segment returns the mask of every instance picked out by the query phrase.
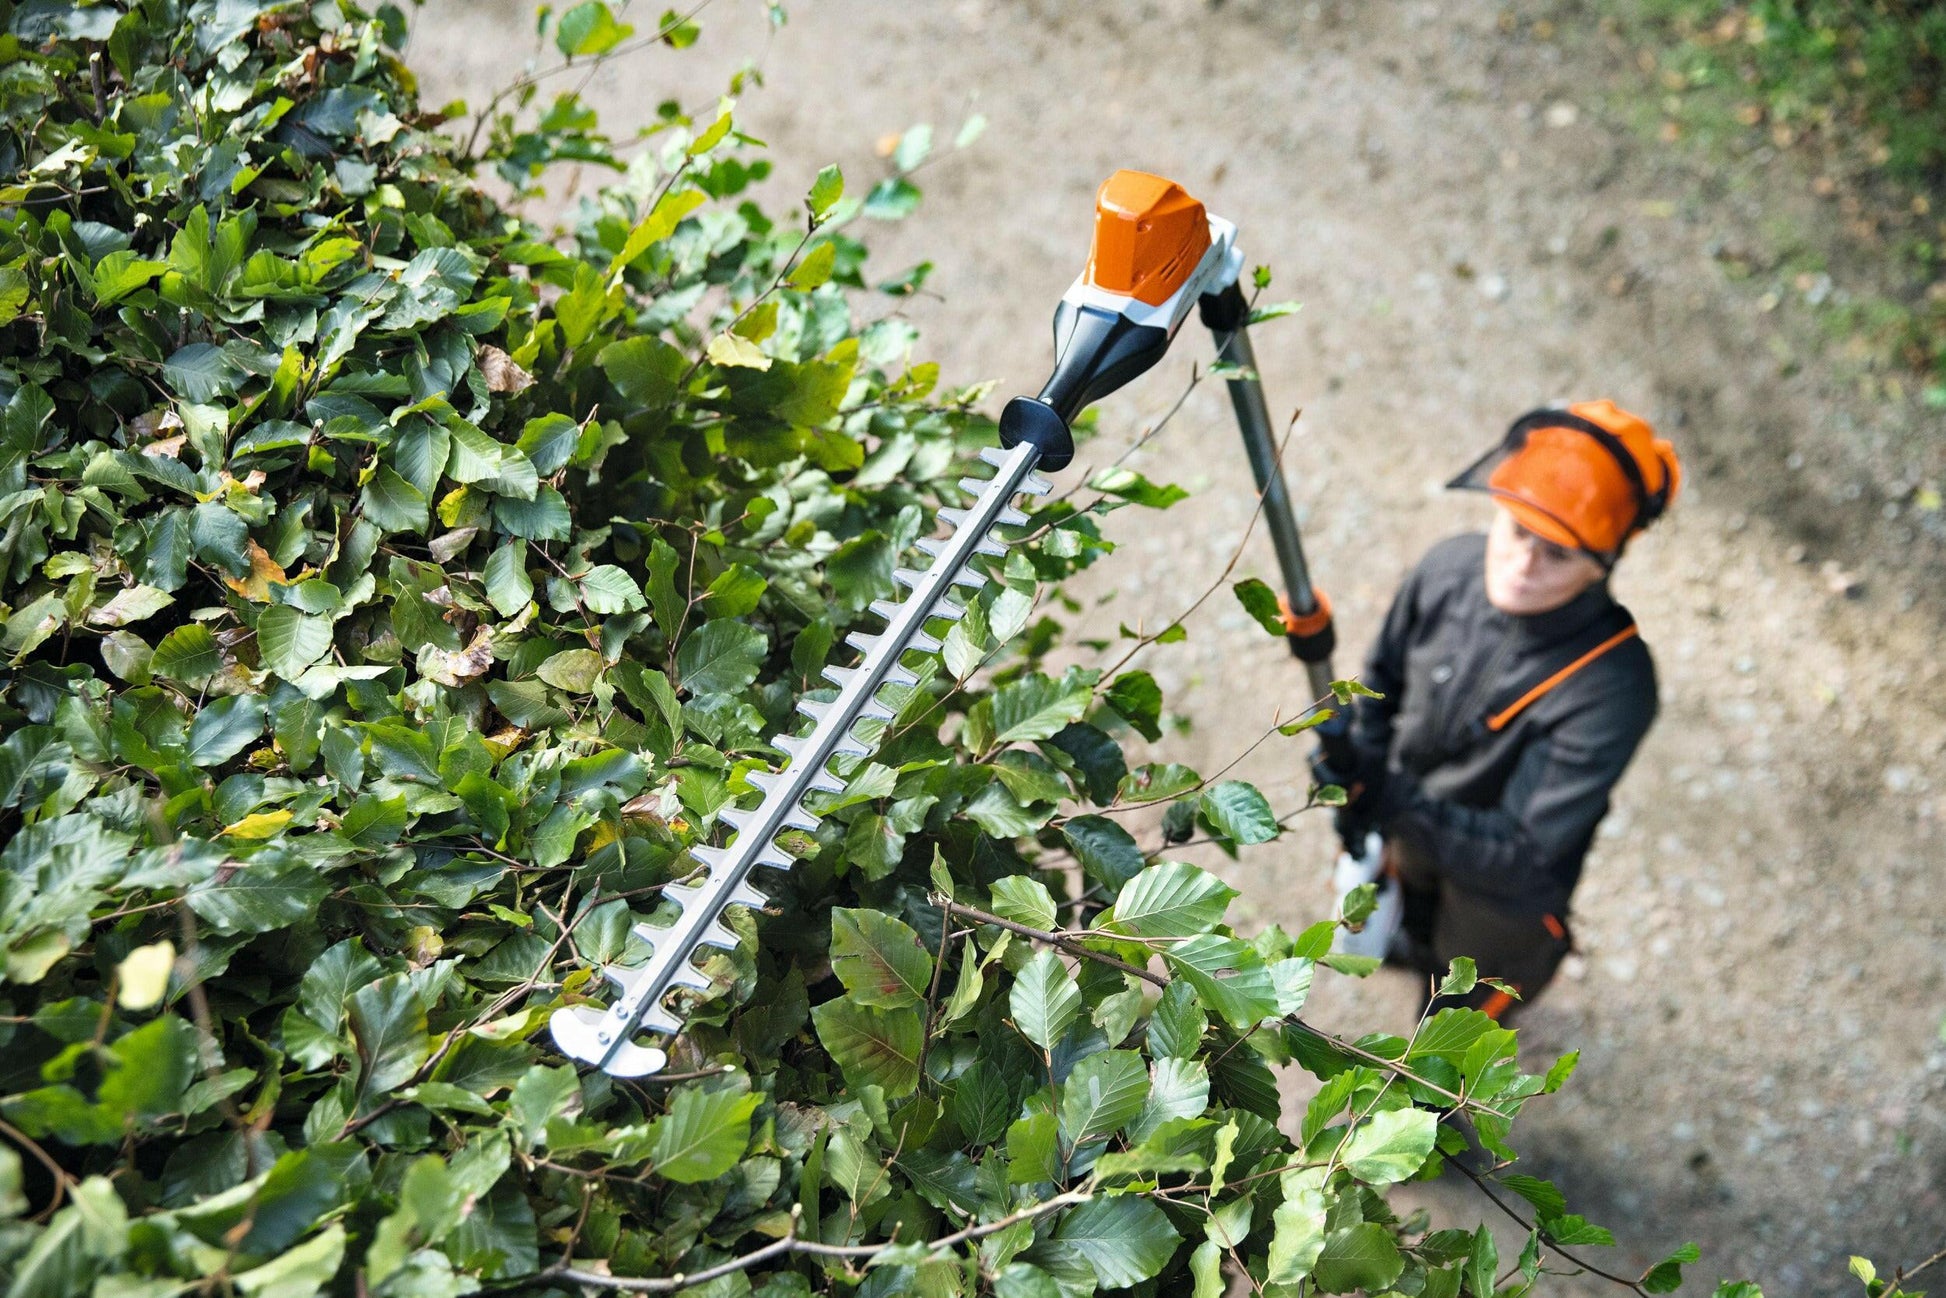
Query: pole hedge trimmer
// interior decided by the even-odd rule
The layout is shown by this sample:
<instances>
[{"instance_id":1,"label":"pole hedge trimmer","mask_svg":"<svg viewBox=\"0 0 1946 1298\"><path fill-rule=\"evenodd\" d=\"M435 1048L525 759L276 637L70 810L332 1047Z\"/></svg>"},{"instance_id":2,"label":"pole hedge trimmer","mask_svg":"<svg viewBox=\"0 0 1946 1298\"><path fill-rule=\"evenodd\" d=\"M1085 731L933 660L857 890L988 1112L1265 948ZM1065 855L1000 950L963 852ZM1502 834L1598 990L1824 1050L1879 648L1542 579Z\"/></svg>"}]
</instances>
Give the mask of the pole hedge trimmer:
<instances>
[{"instance_id":1,"label":"pole hedge trimmer","mask_svg":"<svg viewBox=\"0 0 1946 1298\"><path fill-rule=\"evenodd\" d=\"M789 757L782 772L748 776L765 794L758 808L718 813L735 833L730 847L689 849L704 877L663 888L682 913L671 925L635 927L653 954L642 966L603 968L618 997L604 1010L573 1005L553 1013L549 1027L562 1052L618 1077L655 1074L667 1064L666 1049L637 1041L644 1032L673 1040L685 1027L680 1012L665 1000L675 990L705 991L711 979L691 960L700 947L734 948L736 938L720 919L729 904L760 907L765 899L750 880L757 866L788 870L793 861L774 841L786 829L812 830L819 822L802 804L811 791L838 792L844 783L826 765L836 755L864 756L870 747L851 731L861 719L891 720L893 709L877 697L882 686L917 683L902 657L940 649L927 624L959 619L966 608L950 599L955 587L976 591L988 580L971 559L1006 553L995 528L1023 526L1028 517L1011 504L1016 494L1046 495L1051 485L1034 470L1067 468L1074 455L1071 422L1086 406L1123 386L1161 360L1193 304L1214 334L1220 356L1234 363L1227 380L1285 582L1292 649L1305 662L1314 697L1329 693L1332 635L1329 606L1312 586L1280 470L1247 333L1249 309L1238 280L1244 259L1235 246L1236 230L1172 182L1139 172L1118 171L1098 192L1093 245L1086 267L1061 300L1054 319L1056 366L1038 395L1010 400L999 421L1001 447L981 454L997 471L991 480L963 479L960 487L976 496L969 509L938 511L950 534L918 543L933 559L924 573L899 568L893 578L912 593L902 601L880 600L871 606L887 623L879 635L852 633L846 641L863 654L856 666L823 669L840 693L829 703L801 700L796 707L814 723L808 734L772 741Z\"/></svg>"}]
</instances>

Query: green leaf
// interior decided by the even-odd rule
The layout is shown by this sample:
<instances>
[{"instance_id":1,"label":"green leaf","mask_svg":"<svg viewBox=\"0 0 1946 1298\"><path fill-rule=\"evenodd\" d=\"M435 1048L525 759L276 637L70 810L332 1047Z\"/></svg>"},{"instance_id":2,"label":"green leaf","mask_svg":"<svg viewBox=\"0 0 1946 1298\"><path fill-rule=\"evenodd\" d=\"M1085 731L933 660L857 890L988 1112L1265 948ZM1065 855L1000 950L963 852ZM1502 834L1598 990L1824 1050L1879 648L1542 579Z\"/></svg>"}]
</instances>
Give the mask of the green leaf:
<instances>
[{"instance_id":1,"label":"green leaf","mask_svg":"<svg viewBox=\"0 0 1946 1298\"><path fill-rule=\"evenodd\" d=\"M1210 1082L1207 1068L1200 1060L1166 1057L1156 1059L1152 1066L1149 1091L1140 1113L1129 1128L1129 1139L1139 1142L1145 1140L1165 1123L1174 1120L1200 1117L1209 1108Z\"/></svg>"},{"instance_id":2,"label":"green leaf","mask_svg":"<svg viewBox=\"0 0 1946 1298\"><path fill-rule=\"evenodd\" d=\"M1200 782L1200 777L1192 770L1177 763L1162 764L1146 764L1128 772L1118 784L1118 797L1125 802L1144 803L1174 798L1195 788Z\"/></svg>"},{"instance_id":3,"label":"green leaf","mask_svg":"<svg viewBox=\"0 0 1946 1298\"><path fill-rule=\"evenodd\" d=\"M1549 1239L1565 1246L1615 1246L1615 1238L1609 1230L1589 1222L1581 1215L1562 1213L1558 1215L1544 1215L1540 1225Z\"/></svg>"},{"instance_id":4,"label":"green leaf","mask_svg":"<svg viewBox=\"0 0 1946 1298\"><path fill-rule=\"evenodd\" d=\"M1253 785L1240 781L1223 781L1204 791L1201 797L1200 810L1225 837L1240 845L1262 843L1275 838L1280 831L1279 824L1266 799Z\"/></svg>"},{"instance_id":5,"label":"green leaf","mask_svg":"<svg viewBox=\"0 0 1946 1298\"><path fill-rule=\"evenodd\" d=\"M1644 1290L1652 1294L1675 1292L1682 1284L1681 1266L1699 1261L1701 1254L1696 1244L1690 1241L1677 1249L1643 1275L1640 1282Z\"/></svg>"},{"instance_id":6,"label":"green leaf","mask_svg":"<svg viewBox=\"0 0 1946 1298\"><path fill-rule=\"evenodd\" d=\"M347 1001L347 1017L360 1064L356 1109L360 1110L411 1080L430 1053L426 1009L409 975L391 974L355 991Z\"/></svg>"},{"instance_id":7,"label":"green leaf","mask_svg":"<svg viewBox=\"0 0 1946 1298\"><path fill-rule=\"evenodd\" d=\"M1448 974L1442 981L1436 994L1440 996L1461 996L1470 992L1479 981L1474 961L1466 957L1457 957L1452 961Z\"/></svg>"},{"instance_id":8,"label":"green leaf","mask_svg":"<svg viewBox=\"0 0 1946 1298\"><path fill-rule=\"evenodd\" d=\"M533 598L534 588L526 569L526 542L514 538L495 550L485 566L483 577L487 599L502 617L513 617L526 607Z\"/></svg>"},{"instance_id":9,"label":"green leaf","mask_svg":"<svg viewBox=\"0 0 1946 1298\"><path fill-rule=\"evenodd\" d=\"M201 767L219 766L241 752L262 734L265 726L265 716L262 698L256 695L231 695L209 702L196 715L187 735L187 757L192 764Z\"/></svg>"},{"instance_id":10,"label":"green leaf","mask_svg":"<svg viewBox=\"0 0 1946 1298\"><path fill-rule=\"evenodd\" d=\"M683 219L706 201L706 195L697 189L678 189L664 194L651 212L633 227L622 249L611 266L611 277L633 263L651 247L669 238Z\"/></svg>"},{"instance_id":11,"label":"green leaf","mask_svg":"<svg viewBox=\"0 0 1946 1298\"><path fill-rule=\"evenodd\" d=\"M1246 1030L1277 1012L1277 994L1267 966L1255 950L1236 939L1205 935L1169 946L1162 954L1177 974L1188 979L1203 1003L1235 1028Z\"/></svg>"},{"instance_id":12,"label":"green leaf","mask_svg":"<svg viewBox=\"0 0 1946 1298\"><path fill-rule=\"evenodd\" d=\"M199 623L189 623L170 632L158 643L150 662L150 669L153 674L191 686L199 685L222 668L222 657L213 635L207 627Z\"/></svg>"},{"instance_id":13,"label":"green leaf","mask_svg":"<svg viewBox=\"0 0 1946 1298\"><path fill-rule=\"evenodd\" d=\"M598 363L609 380L628 402L636 406L657 407L664 405L674 398L678 383L687 367L687 360L681 352L662 339L648 334L641 334L607 345L598 355Z\"/></svg>"},{"instance_id":14,"label":"green leaf","mask_svg":"<svg viewBox=\"0 0 1946 1298\"><path fill-rule=\"evenodd\" d=\"M1041 1111L1028 1114L1009 1125L1006 1132L1006 1143L1009 1183L1019 1185L1057 1180L1062 1175L1058 1135L1058 1120L1053 1112Z\"/></svg>"},{"instance_id":15,"label":"green leaf","mask_svg":"<svg viewBox=\"0 0 1946 1298\"><path fill-rule=\"evenodd\" d=\"M991 885L991 903L993 914L1041 931L1053 930L1058 919L1055 904L1046 887L1036 879L1024 874L1003 876Z\"/></svg>"},{"instance_id":16,"label":"green leaf","mask_svg":"<svg viewBox=\"0 0 1946 1298\"><path fill-rule=\"evenodd\" d=\"M1328 1293L1381 1292L1404 1271L1404 1260L1393 1237L1383 1225L1368 1222L1335 1231L1327 1237L1313 1269L1313 1274L1320 1291Z\"/></svg>"},{"instance_id":17,"label":"green leaf","mask_svg":"<svg viewBox=\"0 0 1946 1298\"><path fill-rule=\"evenodd\" d=\"M754 681L768 650L768 643L762 631L742 622L720 619L706 623L683 640L677 655L678 683L693 695L739 692Z\"/></svg>"},{"instance_id":18,"label":"green leaf","mask_svg":"<svg viewBox=\"0 0 1946 1298\"><path fill-rule=\"evenodd\" d=\"M900 920L871 909L835 908L832 912L831 968L858 1004L883 1008L920 1005L925 1001L933 970L933 961L916 932Z\"/></svg>"},{"instance_id":19,"label":"green leaf","mask_svg":"<svg viewBox=\"0 0 1946 1298\"><path fill-rule=\"evenodd\" d=\"M327 652L332 644L332 623L328 618L309 616L288 605L275 605L260 613L257 626L258 647L262 666L287 680L293 679Z\"/></svg>"},{"instance_id":20,"label":"green leaf","mask_svg":"<svg viewBox=\"0 0 1946 1298\"><path fill-rule=\"evenodd\" d=\"M1110 1050L1084 1058L1076 1064L1060 1091L1060 1128L1071 1147L1112 1134L1142 1113L1150 1088L1150 1080L1140 1055L1132 1051Z\"/></svg>"},{"instance_id":21,"label":"green leaf","mask_svg":"<svg viewBox=\"0 0 1946 1298\"><path fill-rule=\"evenodd\" d=\"M34 804L45 796L50 787L66 777L72 749L51 726L23 726L0 743L0 811L23 803Z\"/></svg>"},{"instance_id":22,"label":"green leaf","mask_svg":"<svg viewBox=\"0 0 1946 1298\"><path fill-rule=\"evenodd\" d=\"M608 52L634 32L633 25L618 23L605 0L586 0L563 13L556 27L555 40L557 48L567 57L597 56Z\"/></svg>"},{"instance_id":23,"label":"green leaf","mask_svg":"<svg viewBox=\"0 0 1946 1298\"><path fill-rule=\"evenodd\" d=\"M1091 1270L1103 1288L1121 1288L1140 1283L1158 1274L1174 1253L1181 1238L1162 1211L1147 1199L1132 1195L1101 1196L1077 1206L1062 1219L1054 1232L1053 1241Z\"/></svg>"},{"instance_id":24,"label":"green leaf","mask_svg":"<svg viewBox=\"0 0 1946 1298\"><path fill-rule=\"evenodd\" d=\"M749 614L756 609L768 584L767 580L753 569L737 562L711 581L707 591L706 608L711 617L736 618Z\"/></svg>"},{"instance_id":25,"label":"green leaf","mask_svg":"<svg viewBox=\"0 0 1946 1298\"><path fill-rule=\"evenodd\" d=\"M307 1298L314 1295L336 1275L342 1262L347 1242L346 1232L342 1224L332 1223L315 1237L298 1244L261 1265L235 1274L231 1280L237 1290L246 1295L266 1295L275 1298Z\"/></svg>"},{"instance_id":26,"label":"green leaf","mask_svg":"<svg viewBox=\"0 0 1946 1298\"><path fill-rule=\"evenodd\" d=\"M1112 889L1119 889L1143 870L1146 860L1132 835L1116 821L1100 815L1085 815L1070 818L1062 826L1062 833L1088 877Z\"/></svg>"},{"instance_id":27,"label":"green leaf","mask_svg":"<svg viewBox=\"0 0 1946 1298\"><path fill-rule=\"evenodd\" d=\"M1354 1128L1343 1152L1342 1163L1360 1180L1377 1186L1407 1179L1418 1171L1432 1151L1437 1133L1437 1122L1432 1112L1416 1109L1401 1109L1378 1113Z\"/></svg>"},{"instance_id":28,"label":"green leaf","mask_svg":"<svg viewBox=\"0 0 1946 1298\"><path fill-rule=\"evenodd\" d=\"M1071 672L1058 682L1042 674L1032 674L1001 687L992 697L992 715L996 744L1050 738L1070 723L1081 720L1092 698L1092 683L1079 673Z\"/></svg>"},{"instance_id":29,"label":"green leaf","mask_svg":"<svg viewBox=\"0 0 1946 1298\"><path fill-rule=\"evenodd\" d=\"M1073 1024L1081 1005L1081 995L1066 967L1052 950L1042 949L1020 970L1010 991L1010 1007L1014 1023L1028 1039L1045 1050L1052 1050Z\"/></svg>"},{"instance_id":30,"label":"green leaf","mask_svg":"<svg viewBox=\"0 0 1946 1298\"><path fill-rule=\"evenodd\" d=\"M1252 308L1246 319L1246 325L1253 325L1290 315L1302 309L1302 304L1294 301L1284 301L1262 305Z\"/></svg>"},{"instance_id":31,"label":"green leaf","mask_svg":"<svg viewBox=\"0 0 1946 1298\"><path fill-rule=\"evenodd\" d=\"M924 1027L919 1013L911 1008L879 1009L858 1004L848 998L839 998L815 1007L811 1013L820 1040L853 1088L872 1084L882 1088L888 1100L901 1098L915 1090L919 1078L918 1059L923 1045Z\"/></svg>"},{"instance_id":32,"label":"green leaf","mask_svg":"<svg viewBox=\"0 0 1946 1298\"><path fill-rule=\"evenodd\" d=\"M1089 485L1096 490L1128 500L1135 504L1156 509L1165 509L1189 497L1190 493L1177 485L1152 483L1141 474L1125 467L1116 467L1099 472L1090 479Z\"/></svg>"},{"instance_id":33,"label":"green leaf","mask_svg":"<svg viewBox=\"0 0 1946 1298\"><path fill-rule=\"evenodd\" d=\"M1554 1093L1560 1090L1571 1076L1578 1065L1579 1051L1570 1051L1559 1057L1544 1076L1543 1093Z\"/></svg>"},{"instance_id":34,"label":"green leaf","mask_svg":"<svg viewBox=\"0 0 1946 1298\"><path fill-rule=\"evenodd\" d=\"M1275 591L1260 579L1250 578L1233 585L1233 592L1245 610L1267 633L1281 638L1287 634L1279 599Z\"/></svg>"},{"instance_id":35,"label":"green leaf","mask_svg":"<svg viewBox=\"0 0 1946 1298\"><path fill-rule=\"evenodd\" d=\"M1105 701L1151 743L1160 739L1160 719L1163 697L1159 687L1147 671L1130 671L1117 676L1105 695Z\"/></svg>"},{"instance_id":36,"label":"green leaf","mask_svg":"<svg viewBox=\"0 0 1946 1298\"><path fill-rule=\"evenodd\" d=\"M1565 1210L1565 1197L1560 1190L1548 1181L1521 1174L1510 1174L1499 1178L1500 1183L1519 1195L1535 1208L1537 1217L1544 1221L1561 1216Z\"/></svg>"},{"instance_id":37,"label":"green leaf","mask_svg":"<svg viewBox=\"0 0 1946 1298\"><path fill-rule=\"evenodd\" d=\"M1490 1295L1494 1294L1498 1268L1498 1255L1497 1246L1490 1227L1482 1225L1474 1232L1470 1249L1464 1267L1464 1279L1475 1295Z\"/></svg>"},{"instance_id":38,"label":"green leaf","mask_svg":"<svg viewBox=\"0 0 1946 1298\"><path fill-rule=\"evenodd\" d=\"M197 1071L197 1030L187 1020L167 1013L114 1041L112 1053L115 1063L100 1085L97 1102L120 1122L180 1111L184 1094Z\"/></svg>"},{"instance_id":39,"label":"green leaf","mask_svg":"<svg viewBox=\"0 0 1946 1298\"><path fill-rule=\"evenodd\" d=\"M840 168L835 164L828 164L820 169L806 197L805 205L814 224L821 224L828 219L844 193L844 179Z\"/></svg>"},{"instance_id":40,"label":"green leaf","mask_svg":"<svg viewBox=\"0 0 1946 1298\"><path fill-rule=\"evenodd\" d=\"M610 563L593 567L579 579L580 594L582 601L591 612L602 615L613 615L646 607L646 601L639 585L620 568Z\"/></svg>"},{"instance_id":41,"label":"green leaf","mask_svg":"<svg viewBox=\"0 0 1946 1298\"><path fill-rule=\"evenodd\" d=\"M656 1173L666 1180L689 1183L715 1180L729 1171L742 1156L749 1143L751 1116L763 1098L760 1094L738 1094L727 1091L706 1092L690 1086L677 1092L666 1114L650 1124L651 1152Z\"/></svg>"},{"instance_id":42,"label":"green leaf","mask_svg":"<svg viewBox=\"0 0 1946 1298\"><path fill-rule=\"evenodd\" d=\"M1274 1232L1267 1257L1268 1281L1282 1285L1295 1284L1311 1275L1325 1244L1327 1206L1323 1192L1326 1168L1317 1167L1286 1171L1281 1178L1283 1201L1273 1212Z\"/></svg>"},{"instance_id":43,"label":"green leaf","mask_svg":"<svg viewBox=\"0 0 1946 1298\"><path fill-rule=\"evenodd\" d=\"M1123 889L1114 906L1098 922L1099 929L1145 938L1188 937L1211 930L1222 918L1229 903L1238 894L1214 876L1197 867L1182 862L1161 862L1137 875Z\"/></svg>"},{"instance_id":44,"label":"green leaf","mask_svg":"<svg viewBox=\"0 0 1946 1298\"><path fill-rule=\"evenodd\" d=\"M424 533L429 525L429 510L426 496L415 486L389 467L382 464L360 494L361 512L384 532L401 532Z\"/></svg>"},{"instance_id":45,"label":"green leaf","mask_svg":"<svg viewBox=\"0 0 1946 1298\"><path fill-rule=\"evenodd\" d=\"M1191 984L1186 981L1173 981L1164 990L1151 1017L1148 1030L1148 1043L1151 1055L1157 1058L1189 1059L1195 1055L1208 1025L1207 1015Z\"/></svg>"},{"instance_id":46,"label":"green leaf","mask_svg":"<svg viewBox=\"0 0 1946 1298\"><path fill-rule=\"evenodd\" d=\"M161 372L164 382L183 400L194 403L211 403L236 391L240 373L221 347L204 342L189 344L177 350L162 363Z\"/></svg>"},{"instance_id":47,"label":"green leaf","mask_svg":"<svg viewBox=\"0 0 1946 1298\"><path fill-rule=\"evenodd\" d=\"M588 649L570 649L551 655L536 668L536 675L547 684L573 694L586 694L591 692L605 669L606 663L599 653Z\"/></svg>"}]
</instances>

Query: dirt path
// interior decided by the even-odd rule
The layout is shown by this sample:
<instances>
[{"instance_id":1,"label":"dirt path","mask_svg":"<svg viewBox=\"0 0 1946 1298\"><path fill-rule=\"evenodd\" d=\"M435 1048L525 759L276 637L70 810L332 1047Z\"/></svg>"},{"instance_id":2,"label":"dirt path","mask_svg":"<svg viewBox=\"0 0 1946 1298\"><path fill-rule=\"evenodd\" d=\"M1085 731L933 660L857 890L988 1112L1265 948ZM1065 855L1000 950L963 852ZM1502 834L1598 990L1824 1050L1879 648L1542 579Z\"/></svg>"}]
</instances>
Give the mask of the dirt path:
<instances>
[{"instance_id":1,"label":"dirt path","mask_svg":"<svg viewBox=\"0 0 1946 1298\"><path fill-rule=\"evenodd\" d=\"M1774 1295L1853 1292L1844 1254L1910 1262L1946 1242L1945 895L1939 839L1946 822L1946 721L1931 577L1917 561L1870 571L1862 599L1833 595L1820 546L1922 540L1896 517L1859 524L1845 510L1877 506L1851 444L1876 444L1875 409L1849 406L1817 364L1780 379L1771 318L1720 273L1709 248L1767 202L1759 177L1725 196L1717 179L1670 167L1579 99L1611 71L1597 41L1576 52L1507 40L1495 4L1307 3L987 4L799 3L779 33L723 0L695 51L650 53L591 89L611 126L646 118L663 97L704 106L745 56L760 56L767 87L746 97L743 121L773 146L784 202L834 159L860 189L880 172L870 142L920 120L950 131L971 110L993 122L980 144L927 170L921 214L875 238L880 275L924 256L938 268L912 315L952 381L997 377L1002 393L1032 389L1047 370L1050 309L1084 256L1093 187L1118 165L1174 175L1243 228L1246 247L1306 309L1256 340L1273 407L1305 409L1287 464L1348 645L1361 652L1398 578L1429 543L1486 516L1437 487L1516 413L1557 395L1611 395L1659 420L1695 470L1671 519L1634 549L1616 580L1659 658L1664 714L1618 794L1575 905L1583 957L1525 1023L1534 1051L1583 1050L1574 1083L1522 1123L1529 1160L1621 1239L1610 1269L1636 1269L1692 1237L1706 1254L1697 1278L1755 1277ZM1085 589L1108 606L1079 620L1092 632L1173 615L1222 570L1252 496L1222 394L1203 388L1139 465L1197 493L1164 517L1117 515L1124 550ZM1213 770L1302 698L1301 675L1225 596L1146 662L1193 729L1168 740L1172 756ZM529 45L525 3L433 0L418 17L415 59L432 101L483 94L516 70ZM1260 920L1296 926L1329 912L1326 825L1222 865ZM1327 1027L1404 1029L1413 992L1383 977L1321 985L1311 1011ZM1187 335L1165 368L1110 403L1095 463L1166 408L1206 344ZM1304 796L1299 743L1282 740L1241 767L1283 809ZM1423 1196L1437 1216L1475 1221L1490 1208L1444 1183ZM1237 574L1275 577L1268 545L1255 537Z\"/></svg>"}]
</instances>

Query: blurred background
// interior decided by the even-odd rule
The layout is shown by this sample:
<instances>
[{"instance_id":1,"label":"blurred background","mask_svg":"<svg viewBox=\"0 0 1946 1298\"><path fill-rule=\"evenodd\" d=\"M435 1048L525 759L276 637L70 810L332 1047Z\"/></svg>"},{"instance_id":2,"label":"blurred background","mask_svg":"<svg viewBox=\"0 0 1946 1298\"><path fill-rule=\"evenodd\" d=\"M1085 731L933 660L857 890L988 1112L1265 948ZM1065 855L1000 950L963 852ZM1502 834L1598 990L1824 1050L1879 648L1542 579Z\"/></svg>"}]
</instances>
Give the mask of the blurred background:
<instances>
[{"instance_id":1,"label":"blurred background","mask_svg":"<svg viewBox=\"0 0 1946 1298\"><path fill-rule=\"evenodd\" d=\"M1657 655L1662 716L1621 787L1575 900L1579 955L1520 1026L1530 1065L1579 1048L1581 1067L1564 1093L1530 1107L1515 1135L1523 1161L1620 1240L1605 1266L1632 1274L1689 1238L1703 1247L1693 1283L1754 1278L1773 1295L1856 1292L1846 1254L1910 1265L1946 1243L1946 683L1938 646L1946 615L1946 203L1946 8L1891 0L1413 2L1409 0L791 1L782 24L756 0L713 0L691 49L655 46L545 84L540 104L576 88L620 139L670 101L707 118L733 75L749 68L736 120L770 145L773 205L785 210L830 161L863 194L910 127L929 124L939 145L915 177L925 201L901 223L860 222L879 279L932 262L920 293L881 301L922 330L914 358L939 360L947 385L996 380L994 406L1045 378L1052 308L1087 254L1094 187L1119 166L1167 174L1241 227L1241 245L1304 310L1252 331L1274 413L1302 410L1285 457L1315 573L1338 607L1341 675L1354 672L1398 581L1432 541L1486 524L1486 505L1440 489L1517 414L1551 399L1609 397L1656 420L1690 471L1674 513L1632 549L1614 583ZM1206 382L1130 464L1194 494L1165 514L1128 510L1107 520L1120 551L1079 583L1076 640L1168 621L1223 575L1255 498L1224 394ZM1309 702L1298 666L1221 591L1188 622L1188 640L1143 653L1178 723L1157 747L1210 774ZM430 106L462 98L476 111L542 53L528 0L432 0L412 16L411 58ZM1209 864L1244 892L1246 922L1297 928L1331 913L1329 822L1315 813L1282 839ZM1210 349L1192 322L1161 367L1106 403L1099 436L1065 477L1108 461L1168 411ZM1417 993L1400 975L1321 979L1306 1017L1349 1033L1409 1030ZM1308 740L1272 737L1237 768L1284 812L1304 805ZM1441 1183L1413 1191L1439 1220L1473 1223L1494 1212L1469 1186ZM527 213L545 222L605 176L555 169ZM1277 575L1260 528L1229 580ZM967 148L949 145L972 116L988 126ZM1611 1289L1584 1276L1564 1292Z\"/></svg>"}]
</instances>

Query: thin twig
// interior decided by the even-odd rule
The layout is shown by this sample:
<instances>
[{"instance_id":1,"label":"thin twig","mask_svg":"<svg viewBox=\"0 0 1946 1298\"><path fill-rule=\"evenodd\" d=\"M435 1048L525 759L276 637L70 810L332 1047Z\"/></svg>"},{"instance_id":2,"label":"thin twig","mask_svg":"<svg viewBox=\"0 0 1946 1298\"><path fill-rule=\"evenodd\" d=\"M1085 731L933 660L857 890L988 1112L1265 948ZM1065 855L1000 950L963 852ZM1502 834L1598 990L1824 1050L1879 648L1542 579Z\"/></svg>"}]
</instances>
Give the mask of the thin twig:
<instances>
[{"instance_id":1,"label":"thin twig","mask_svg":"<svg viewBox=\"0 0 1946 1298\"><path fill-rule=\"evenodd\" d=\"M583 1271L564 1265L544 1271L533 1280L559 1279L598 1288L635 1293L667 1293L698 1286L718 1278L746 1270L777 1257L795 1253L850 1259L872 1257L902 1245L896 1241L866 1245L833 1245L800 1238L795 1234L799 1212L793 1212L792 1233L755 1251L693 1273L651 1278L618 1277ZM924 1244L925 1252L934 1253L977 1240L1064 1208L1089 1201L1095 1196L1089 1191L1070 1191L1041 1202L996 1221L964 1229Z\"/></svg>"},{"instance_id":2,"label":"thin twig","mask_svg":"<svg viewBox=\"0 0 1946 1298\"><path fill-rule=\"evenodd\" d=\"M38 1143L4 1120L0 1118L0 1133L29 1153L49 1171L54 1183L53 1193L48 1206L29 1220L40 1221L50 1217L60 1206L70 1186L76 1184L75 1179Z\"/></svg>"},{"instance_id":3,"label":"thin twig","mask_svg":"<svg viewBox=\"0 0 1946 1298\"><path fill-rule=\"evenodd\" d=\"M1638 1280L1631 1280L1599 1268L1561 1246L1550 1241L1542 1234L1545 1247L1574 1265L1632 1291L1646 1296L1648 1292ZM1524 1229L1533 1231L1537 1228L1496 1194L1487 1179L1455 1159L1448 1158L1447 1165L1456 1168L1475 1184L1487 1198Z\"/></svg>"}]
</instances>

